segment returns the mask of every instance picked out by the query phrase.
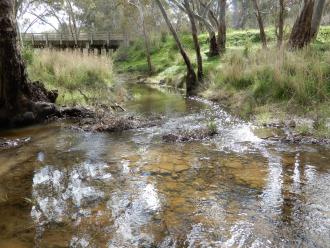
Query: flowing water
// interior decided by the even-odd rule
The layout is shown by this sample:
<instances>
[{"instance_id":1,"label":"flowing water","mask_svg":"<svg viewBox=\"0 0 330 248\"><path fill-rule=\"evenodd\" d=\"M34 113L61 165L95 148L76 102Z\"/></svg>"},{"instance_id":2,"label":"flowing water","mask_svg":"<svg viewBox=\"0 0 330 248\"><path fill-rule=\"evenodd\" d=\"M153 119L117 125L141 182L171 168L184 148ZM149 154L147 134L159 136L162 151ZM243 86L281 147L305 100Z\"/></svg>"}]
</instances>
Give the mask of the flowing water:
<instances>
[{"instance_id":1,"label":"flowing water","mask_svg":"<svg viewBox=\"0 0 330 248\"><path fill-rule=\"evenodd\" d=\"M149 116L155 114L164 116L164 125L116 133L89 133L70 129L66 123L56 123L3 132L0 136L10 137L32 137L32 142L19 148L0 151L0 248L35 247L330 247L330 148L325 146L288 145L262 140L256 135L258 131L252 126L234 118L216 105L200 99L186 99L175 93L167 93L142 86L132 86L131 90L133 97L125 107L133 113ZM216 123L220 133L211 139L184 143L164 143L162 135L188 129L197 130L211 120Z\"/></svg>"}]
</instances>

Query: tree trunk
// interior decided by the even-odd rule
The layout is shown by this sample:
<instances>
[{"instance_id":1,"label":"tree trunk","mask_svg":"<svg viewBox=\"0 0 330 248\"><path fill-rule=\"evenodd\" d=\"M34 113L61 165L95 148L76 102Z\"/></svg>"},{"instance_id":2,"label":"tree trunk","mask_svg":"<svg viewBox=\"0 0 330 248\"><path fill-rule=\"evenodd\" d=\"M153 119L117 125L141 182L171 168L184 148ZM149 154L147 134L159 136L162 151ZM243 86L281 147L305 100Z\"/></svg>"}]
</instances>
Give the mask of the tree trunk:
<instances>
[{"instance_id":1,"label":"tree trunk","mask_svg":"<svg viewBox=\"0 0 330 248\"><path fill-rule=\"evenodd\" d=\"M253 0L253 4L255 12L255 13L258 23L260 31L260 38L262 42L262 46L265 48L267 48L267 40L266 35L264 29L264 25L263 21L259 8L257 0Z\"/></svg>"},{"instance_id":2,"label":"tree trunk","mask_svg":"<svg viewBox=\"0 0 330 248\"><path fill-rule=\"evenodd\" d=\"M249 1L251 0L242 0L241 3L241 8L240 17L237 24L238 25L238 29L244 29L249 16Z\"/></svg>"},{"instance_id":3,"label":"tree trunk","mask_svg":"<svg viewBox=\"0 0 330 248\"><path fill-rule=\"evenodd\" d=\"M187 68L186 87L187 91L187 95L192 95L196 94L196 92L198 85L196 73L195 73L189 58L184 49L173 26L170 21L164 8L160 0L155 0L162 14L167 25L170 30L183 58Z\"/></svg>"},{"instance_id":4,"label":"tree trunk","mask_svg":"<svg viewBox=\"0 0 330 248\"><path fill-rule=\"evenodd\" d=\"M284 29L284 23L285 5L284 0L279 0L280 9L279 12L278 26L277 41L277 46L280 47L281 47L283 43Z\"/></svg>"},{"instance_id":5,"label":"tree trunk","mask_svg":"<svg viewBox=\"0 0 330 248\"><path fill-rule=\"evenodd\" d=\"M146 52L146 55L148 67L148 71L149 75L151 75L153 71L151 59L150 47L148 34L146 28L144 13L144 9L139 0L139 5L138 7L139 9L142 26L143 35L144 39L145 48Z\"/></svg>"},{"instance_id":6,"label":"tree trunk","mask_svg":"<svg viewBox=\"0 0 330 248\"><path fill-rule=\"evenodd\" d=\"M196 53L197 65L198 69L197 76L199 81L203 81L203 64L200 46L198 38L198 33L196 24L195 19L193 14L188 0L184 0L184 2L187 12L191 25L192 36L194 44L195 51Z\"/></svg>"},{"instance_id":7,"label":"tree trunk","mask_svg":"<svg viewBox=\"0 0 330 248\"><path fill-rule=\"evenodd\" d=\"M234 29L239 29L239 21L240 23L239 11L238 0L232 0L232 12L233 10L232 19L232 24Z\"/></svg>"},{"instance_id":8,"label":"tree trunk","mask_svg":"<svg viewBox=\"0 0 330 248\"><path fill-rule=\"evenodd\" d=\"M12 0L0 0L0 109L5 110L11 111L15 111L18 107L18 100L22 95L22 89L26 86L27 82L27 77L25 71L25 67L18 50L17 43L16 25L14 20L13 13L13 9Z\"/></svg>"},{"instance_id":9,"label":"tree trunk","mask_svg":"<svg viewBox=\"0 0 330 248\"><path fill-rule=\"evenodd\" d=\"M311 26L311 37L312 39L316 39L319 29L320 26L323 13L323 11L325 7L326 0L317 0L315 4L314 9L312 21Z\"/></svg>"},{"instance_id":10,"label":"tree trunk","mask_svg":"<svg viewBox=\"0 0 330 248\"><path fill-rule=\"evenodd\" d=\"M226 48L226 0L219 0L220 10L219 18L218 37L218 42L219 50L220 54L223 54L225 52Z\"/></svg>"},{"instance_id":11,"label":"tree trunk","mask_svg":"<svg viewBox=\"0 0 330 248\"><path fill-rule=\"evenodd\" d=\"M43 103L43 104L38 101L51 102L55 102L57 96L57 92L50 92L45 89L41 83L30 83L27 76L24 63L21 57L17 42L17 33L15 20L13 10L13 0L0 0L0 127L15 125L29 124L43 119L52 114L58 113L55 105Z\"/></svg>"},{"instance_id":12,"label":"tree trunk","mask_svg":"<svg viewBox=\"0 0 330 248\"><path fill-rule=\"evenodd\" d=\"M214 57L219 55L219 49L216 36L215 32L211 31L213 32L209 32L210 45L209 50L208 56L210 57Z\"/></svg>"},{"instance_id":13,"label":"tree trunk","mask_svg":"<svg viewBox=\"0 0 330 248\"><path fill-rule=\"evenodd\" d=\"M72 0L68 0L66 1L69 7L69 19L73 20L72 21L73 27L73 31L72 33L74 36L75 45L77 48L78 44L78 31L75 15L73 10L72 3L70 1Z\"/></svg>"},{"instance_id":14,"label":"tree trunk","mask_svg":"<svg viewBox=\"0 0 330 248\"><path fill-rule=\"evenodd\" d=\"M151 59L150 50L149 40L146 29L145 24L144 18L142 22L143 23L142 26L144 39L146 54L147 61L148 67L148 71L149 75L151 75L153 71Z\"/></svg>"},{"instance_id":15,"label":"tree trunk","mask_svg":"<svg viewBox=\"0 0 330 248\"><path fill-rule=\"evenodd\" d=\"M305 2L300 14L294 24L290 37L289 44L292 49L298 49L302 48L311 42L311 25L313 16L314 8L314 0L305 0Z\"/></svg>"}]
</instances>

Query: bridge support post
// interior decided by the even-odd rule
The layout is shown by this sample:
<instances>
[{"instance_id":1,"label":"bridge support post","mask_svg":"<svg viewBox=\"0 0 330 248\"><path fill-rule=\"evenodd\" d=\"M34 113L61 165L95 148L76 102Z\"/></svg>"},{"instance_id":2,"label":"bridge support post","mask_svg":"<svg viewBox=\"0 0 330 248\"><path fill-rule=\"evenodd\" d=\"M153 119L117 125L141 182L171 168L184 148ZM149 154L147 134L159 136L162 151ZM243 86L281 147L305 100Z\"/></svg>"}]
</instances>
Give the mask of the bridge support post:
<instances>
[{"instance_id":1,"label":"bridge support post","mask_svg":"<svg viewBox=\"0 0 330 248\"><path fill-rule=\"evenodd\" d=\"M34 39L34 35L32 34L31 38L32 36L32 47L36 46L35 45Z\"/></svg>"},{"instance_id":2,"label":"bridge support post","mask_svg":"<svg viewBox=\"0 0 330 248\"><path fill-rule=\"evenodd\" d=\"M62 33L60 33L60 47L64 46L63 45Z\"/></svg>"},{"instance_id":3,"label":"bridge support post","mask_svg":"<svg viewBox=\"0 0 330 248\"><path fill-rule=\"evenodd\" d=\"M86 45L86 47L88 55L90 55L92 48L91 50L91 46L89 42L87 42Z\"/></svg>"},{"instance_id":4,"label":"bridge support post","mask_svg":"<svg viewBox=\"0 0 330 248\"><path fill-rule=\"evenodd\" d=\"M46 46L48 49L49 45L48 34L46 33L45 37L46 41Z\"/></svg>"}]
</instances>

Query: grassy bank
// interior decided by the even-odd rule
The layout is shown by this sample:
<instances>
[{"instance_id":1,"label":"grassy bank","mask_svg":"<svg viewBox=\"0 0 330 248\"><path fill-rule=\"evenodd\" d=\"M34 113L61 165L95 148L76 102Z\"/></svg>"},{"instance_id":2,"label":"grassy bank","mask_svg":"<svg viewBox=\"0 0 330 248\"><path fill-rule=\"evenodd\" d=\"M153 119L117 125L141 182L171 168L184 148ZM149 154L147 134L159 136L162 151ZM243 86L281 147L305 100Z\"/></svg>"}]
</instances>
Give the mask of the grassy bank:
<instances>
[{"instance_id":1,"label":"grassy bank","mask_svg":"<svg viewBox=\"0 0 330 248\"><path fill-rule=\"evenodd\" d=\"M23 56L27 62L29 77L33 80L38 80L43 82L48 89L55 89L59 91L59 95L57 103L61 105L92 105L113 100L113 95L112 91L114 86L113 82L114 80L112 60L109 57L92 55L91 56L83 55L78 52L46 50L38 50L34 51L28 48L23 51Z\"/></svg>"},{"instance_id":2,"label":"grassy bank","mask_svg":"<svg viewBox=\"0 0 330 248\"><path fill-rule=\"evenodd\" d=\"M289 51L285 49L278 50L275 46L276 40L273 30L266 30L270 49L266 50L261 49L259 34L258 30L238 31L229 31L227 41L228 48L226 54L220 58L208 58L206 54L208 50L208 36L204 34L200 35L200 40L204 59L205 83L201 87L200 91L203 96L220 102L232 111L244 118L252 119L261 124L265 124L273 122L282 122L295 117L310 119L314 120L315 125L308 125L304 122L298 122L298 128L305 132L312 132L316 135L330 137L330 132L327 123L330 113L329 103L330 95L330 27L322 27L318 38L311 46L300 51ZM165 36L160 39L152 39L152 58L155 74L150 80L157 82L164 79L166 83L176 86L183 87L185 67L173 39L169 36ZM142 42L138 41L128 49L118 51L115 58L118 70L124 72L136 72L143 73L147 70ZM191 58L195 57L190 34L182 34L181 39Z\"/></svg>"}]
</instances>

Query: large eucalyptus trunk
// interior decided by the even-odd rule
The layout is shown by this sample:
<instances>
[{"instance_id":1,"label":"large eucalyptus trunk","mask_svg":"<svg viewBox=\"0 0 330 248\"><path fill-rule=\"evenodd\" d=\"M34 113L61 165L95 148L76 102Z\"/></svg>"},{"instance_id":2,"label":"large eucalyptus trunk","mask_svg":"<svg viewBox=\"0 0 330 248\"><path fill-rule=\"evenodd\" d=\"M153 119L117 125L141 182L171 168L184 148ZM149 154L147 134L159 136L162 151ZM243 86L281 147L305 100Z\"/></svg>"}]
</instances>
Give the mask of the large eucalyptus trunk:
<instances>
[{"instance_id":1,"label":"large eucalyptus trunk","mask_svg":"<svg viewBox=\"0 0 330 248\"><path fill-rule=\"evenodd\" d=\"M267 40L264 28L264 24L263 21L257 0L253 0L253 5L256 17L258 22L260 33L260 38L262 42L263 47L266 48L267 48Z\"/></svg>"},{"instance_id":2,"label":"large eucalyptus trunk","mask_svg":"<svg viewBox=\"0 0 330 248\"><path fill-rule=\"evenodd\" d=\"M0 0L0 127L29 124L43 119L50 115L56 114L58 113L55 105L44 103L47 102L55 102L57 96L57 92L50 92L45 89L41 83L30 83L27 76L24 63L21 57L17 42L17 37L16 24L13 9L13 0ZM38 101L44 101L42 103Z\"/></svg>"},{"instance_id":3,"label":"large eucalyptus trunk","mask_svg":"<svg viewBox=\"0 0 330 248\"><path fill-rule=\"evenodd\" d=\"M23 88L27 85L27 77L25 71L25 67L19 52L17 44L16 24L14 20L13 11L13 0L0 0L0 109L2 110L1 114L11 111L15 112L19 106L19 102L22 95Z\"/></svg>"},{"instance_id":4,"label":"large eucalyptus trunk","mask_svg":"<svg viewBox=\"0 0 330 248\"><path fill-rule=\"evenodd\" d=\"M218 41L219 51L222 55L225 52L226 48L226 0L219 0L220 10L219 18L218 37Z\"/></svg>"},{"instance_id":5,"label":"large eucalyptus trunk","mask_svg":"<svg viewBox=\"0 0 330 248\"><path fill-rule=\"evenodd\" d=\"M304 5L300 13L300 14L296 20L291 33L290 37L289 44L292 49L302 48L308 44L309 44L312 38L311 33L311 27L314 9L314 5L315 1L313 0L305 0Z\"/></svg>"},{"instance_id":6,"label":"large eucalyptus trunk","mask_svg":"<svg viewBox=\"0 0 330 248\"><path fill-rule=\"evenodd\" d=\"M326 0L316 0L316 2L314 8L313 16L311 26L311 38L314 39L316 38L319 30L323 13L325 6Z\"/></svg>"},{"instance_id":7,"label":"large eucalyptus trunk","mask_svg":"<svg viewBox=\"0 0 330 248\"><path fill-rule=\"evenodd\" d=\"M169 19L167 14L160 0L155 0L157 4L170 31L178 47L183 58L187 68L186 87L186 91L187 95L192 95L196 94L197 89L198 85L197 77L189 58L184 49L172 24Z\"/></svg>"}]
</instances>

